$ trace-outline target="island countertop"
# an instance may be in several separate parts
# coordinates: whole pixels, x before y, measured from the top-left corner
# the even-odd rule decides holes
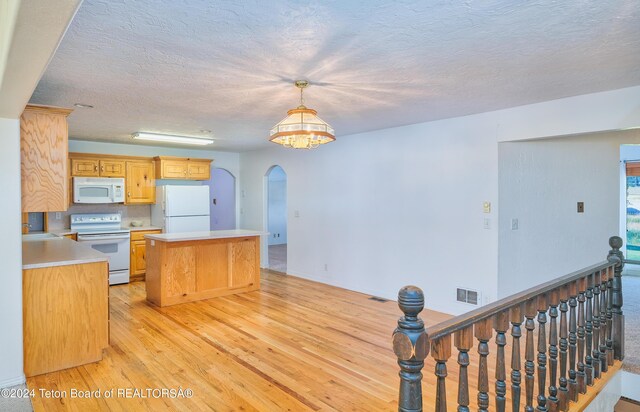
[[[240,229],[233,230],[202,231],[196,232],[170,233],[158,234],[153,234],[145,235],[146,239],[156,240],[166,242],[173,242],[188,241],[217,239],[234,238],[256,236],[268,235],[268,232]]]
[[[56,239],[36,240],[22,241],[22,257],[23,269],[32,269],[57,266],[73,265],[106,261],[108,260],[107,256],[87,246],[66,238],[60,238]]]

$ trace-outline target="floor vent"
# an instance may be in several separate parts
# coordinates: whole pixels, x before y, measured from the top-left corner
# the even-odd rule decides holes
[[[388,302],[389,300],[382,298],[374,296],[372,296],[368,299],[378,302],[383,302],[381,303]]]
[[[478,305],[479,301],[479,293],[476,291],[468,289],[457,288],[457,301],[474,305]]]

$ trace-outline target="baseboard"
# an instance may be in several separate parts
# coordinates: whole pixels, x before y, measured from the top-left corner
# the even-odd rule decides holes
[[[0,382],[0,388],[4,388],[23,384],[27,381],[26,380],[24,373],[18,377],[11,378],[1,381]]]

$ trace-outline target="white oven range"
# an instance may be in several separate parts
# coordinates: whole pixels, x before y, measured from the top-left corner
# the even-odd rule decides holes
[[[128,283],[130,272],[130,256],[129,252],[130,244],[130,230],[121,228],[122,217],[120,213],[100,213],[96,214],[71,214],[71,230],[78,232],[77,240],[108,256],[109,268],[109,285]]]

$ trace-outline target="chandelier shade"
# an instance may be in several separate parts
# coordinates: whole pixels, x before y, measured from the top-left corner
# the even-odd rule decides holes
[[[287,112],[287,117],[275,125],[270,132],[270,141],[281,145],[288,148],[303,149],[312,149],[335,140],[334,129],[327,123],[317,116],[317,112],[303,105],[302,90],[309,85],[307,81],[296,81],[295,84],[301,91],[301,104],[296,108],[292,109]]]

